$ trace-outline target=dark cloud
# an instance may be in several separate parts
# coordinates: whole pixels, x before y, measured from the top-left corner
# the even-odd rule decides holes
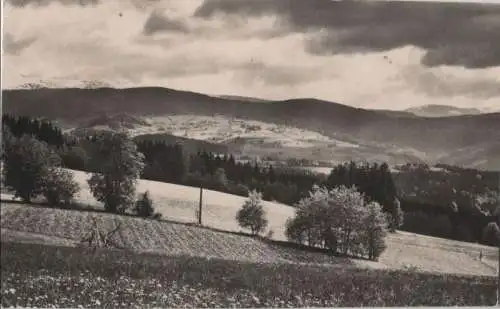
[[[274,15],[281,16],[292,31],[324,30],[321,36],[312,37],[308,45],[308,52],[320,54],[332,54],[358,52],[383,51],[407,45],[414,45],[429,51],[422,61],[427,66],[450,65],[458,65],[470,68],[479,68],[500,65],[500,5],[486,4],[443,3],[358,1],[298,0],[250,1],[238,0],[206,0],[195,13],[196,17],[210,18],[220,14],[235,14],[249,17],[253,16]]]
[[[147,35],[151,35],[160,32],[185,32],[189,31],[186,25],[179,21],[172,20],[158,11],[153,11],[144,24],[143,33]]]
[[[468,68],[482,68],[500,65],[500,39],[496,41],[471,42],[469,45],[461,44],[452,44],[445,46],[439,46],[428,51],[423,60],[423,64],[429,66],[437,66],[445,64],[454,65],[461,65]],[[496,86],[500,89],[500,84]],[[496,35],[500,37],[500,33]]]
[[[10,4],[16,7],[24,7],[29,5],[42,6],[48,5],[52,3],[57,3],[65,5],[81,5],[79,6],[95,5],[99,3],[99,0],[6,0],[5,2]]]
[[[196,16],[205,18],[212,17],[218,13],[231,14],[236,14],[246,16],[259,16],[279,13],[281,8],[286,2],[281,0],[275,1],[252,1],[234,0],[210,0],[204,2],[196,11],[194,15]]]
[[[23,50],[30,46],[36,39],[37,38],[32,38],[22,39],[16,40],[11,34],[7,33],[6,33],[3,38],[3,48],[6,54],[16,55],[20,54]]]

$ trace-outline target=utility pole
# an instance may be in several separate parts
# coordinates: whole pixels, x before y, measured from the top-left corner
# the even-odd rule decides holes
[[[202,206],[203,190],[202,185],[200,185],[200,196],[199,201],[198,218],[198,224],[201,225],[202,225]]]
[[[496,302],[496,306],[500,306],[500,239],[498,239],[500,236],[500,235],[496,235],[497,237],[496,241],[497,245],[498,255],[498,260],[497,279],[497,285]],[[497,210],[497,225],[500,229],[500,210]],[[497,209],[500,209],[500,205],[499,206],[498,204]]]
[[[497,297],[496,306],[500,306],[500,239],[500,235],[497,235],[496,243],[498,251],[498,260],[497,281]],[[498,174],[498,182],[499,196],[497,197],[496,218],[496,223],[499,231],[500,229],[500,171]]]

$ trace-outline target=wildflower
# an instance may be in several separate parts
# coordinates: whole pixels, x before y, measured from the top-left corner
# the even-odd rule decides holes
[[[252,296],[253,300],[258,304],[260,303],[260,299],[257,297],[256,296]]]

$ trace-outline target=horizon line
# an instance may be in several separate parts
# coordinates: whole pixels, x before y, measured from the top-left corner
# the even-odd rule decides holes
[[[235,99],[240,98],[242,101],[248,98],[248,103],[263,103],[280,102],[292,100],[315,100],[327,103],[342,105],[357,109],[382,111],[406,112],[411,113],[413,112],[407,110],[425,107],[432,107],[434,106],[455,108],[459,110],[470,109],[474,109],[478,111],[482,114],[496,113],[500,113],[500,108],[495,109],[491,108],[461,107],[445,104],[424,104],[401,109],[381,108],[370,108],[354,106],[349,104],[315,97],[295,97],[276,99],[266,99],[266,98],[250,96],[234,94],[213,94],[184,89],[171,88],[164,86],[140,85],[142,86],[128,86],[122,87],[110,85],[101,85],[94,87],[86,87],[83,85],[78,85],[61,87],[57,86],[53,87],[34,83],[41,87],[34,88],[23,88],[22,85],[12,88],[2,88],[2,91],[28,91],[44,89],[74,89],[85,90],[108,89],[118,90],[137,89],[155,88],[185,92],[226,100],[233,98]],[[373,1],[411,1],[409,0],[370,0]],[[337,0],[339,1],[364,1],[366,0]],[[434,1],[432,0],[419,0],[422,1]],[[0,94],[0,98],[2,98],[4,94]],[[256,102],[249,101],[254,99]]]

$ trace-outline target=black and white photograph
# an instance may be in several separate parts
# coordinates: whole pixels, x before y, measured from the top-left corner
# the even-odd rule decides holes
[[[500,306],[500,1],[308,0],[6,0],[2,2],[1,145],[1,308],[238,308]]]

